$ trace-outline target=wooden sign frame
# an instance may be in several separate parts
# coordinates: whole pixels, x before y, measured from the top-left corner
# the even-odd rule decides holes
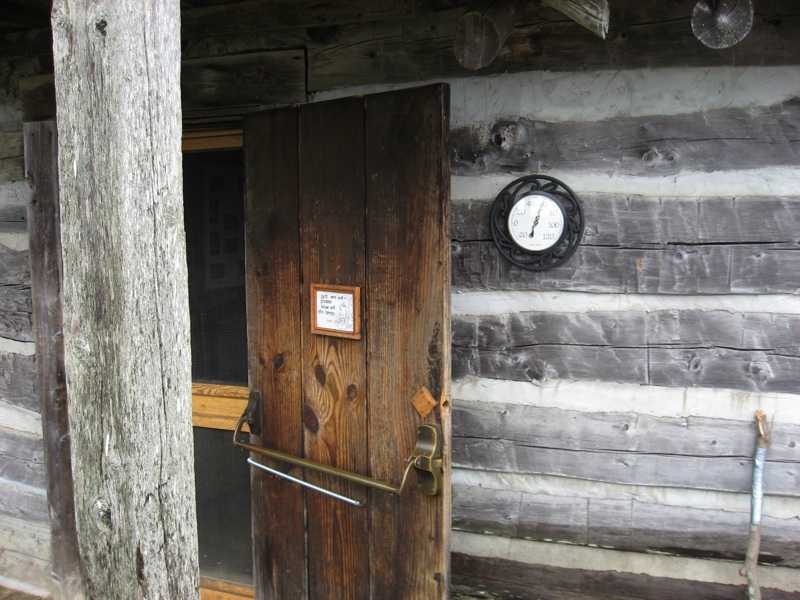
[[[340,337],[350,339],[361,339],[361,316],[360,287],[328,284],[310,284],[311,331],[313,334]],[[352,308],[350,312],[347,296],[351,296]],[[328,294],[320,298],[319,294]]]

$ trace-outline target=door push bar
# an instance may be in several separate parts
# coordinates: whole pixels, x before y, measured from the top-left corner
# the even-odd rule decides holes
[[[442,441],[440,429],[432,425],[419,425],[416,443],[413,453],[403,462],[408,463],[400,484],[396,486],[382,481],[262,446],[249,443],[239,439],[243,425],[247,423],[252,434],[258,435],[260,431],[260,392],[251,392],[249,402],[234,431],[233,446],[291,465],[316,471],[362,485],[397,495],[402,493],[412,466],[416,470],[419,488],[422,493],[428,495],[437,495],[440,490],[442,470]],[[364,506],[360,501],[344,496],[289,475],[248,458],[249,464],[283,478],[357,506]]]

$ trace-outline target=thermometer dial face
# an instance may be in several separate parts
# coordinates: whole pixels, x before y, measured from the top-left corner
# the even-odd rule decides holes
[[[564,238],[566,227],[566,214],[563,205],[552,195],[542,192],[532,192],[519,198],[512,206],[508,216],[507,224],[510,238],[519,248],[531,252],[543,252],[548,250],[559,243]]]

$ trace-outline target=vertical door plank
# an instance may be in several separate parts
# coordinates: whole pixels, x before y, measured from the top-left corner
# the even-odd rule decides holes
[[[303,416],[306,456],[312,460],[365,475],[368,469],[367,437],[366,348],[364,341],[312,334],[310,284],[318,283],[365,287],[364,224],[364,122],[363,99],[351,98],[323,104],[302,106],[300,110],[300,214],[301,284],[303,331]],[[368,597],[369,571],[368,511],[315,492],[307,494],[309,585],[309,598],[359,599]],[[306,476],[312,483],[365,502],[369,493],[361,486],[309,471]]]
[[[28,208],[30,243],[32,302],[36,348],[37,385],[39,390],[44,440],[44,451],[47,475],[47,495],[50,508],[53,581],[61,598],[82,597],[84,590],[79,558],[72,473],[65,366],[65,353],[63,332],[62,271],[59,194],[58,187],[57,127],[55,121],[24,123],[24,139],[26,176],[33,186],[31,203]]]
[[[414,449],[417,426],[424,422],[440,425],[446,438],[445,456],[449,455],[449,381],[450,377],[449,284],[449,188],[448,133],[449,89],[445,86],[432,86],[367,97],[366,134],[367,244],[369,285],[367,304],[369,383],[369,421],[372,476],[397,482],[403,469],[402,460]],[[448,594],[450,503],[449,463],[447,459],[441,495],[432,497],[417,492],[415,480],[401,498],[373,493],[371,508],[371,550],[372,598],[445,598]],[[441,405],[423,420],[411,405],[411,397],[425,385]]]
[[[261,438],[253,441],[295,455],[302,455],[302,401],[301,378],[300,298],[296,291],[299,278],[298,179],[297,150],[297,110],[288,108],[249,116],[245,122],[244,156],[246,178],[245,215],[248,345],[250,388],[262,393],[263,416]],[[307,595],[304,509],[302,489],[254,468],[252,478],[254,560],[254,586],[267,598],[278,600],[305,599]]]

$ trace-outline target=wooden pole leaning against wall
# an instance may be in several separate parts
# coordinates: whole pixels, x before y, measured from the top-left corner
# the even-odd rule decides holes
[[[64,333],[78,548],[89,598],[192,598],[198,596],[197,538],[194,490],[188,295],[182,205],[180,75],[180,16],[178,0],[55,0],[52,15],[55,78],[59,139],[59,168],[64,284]]]

